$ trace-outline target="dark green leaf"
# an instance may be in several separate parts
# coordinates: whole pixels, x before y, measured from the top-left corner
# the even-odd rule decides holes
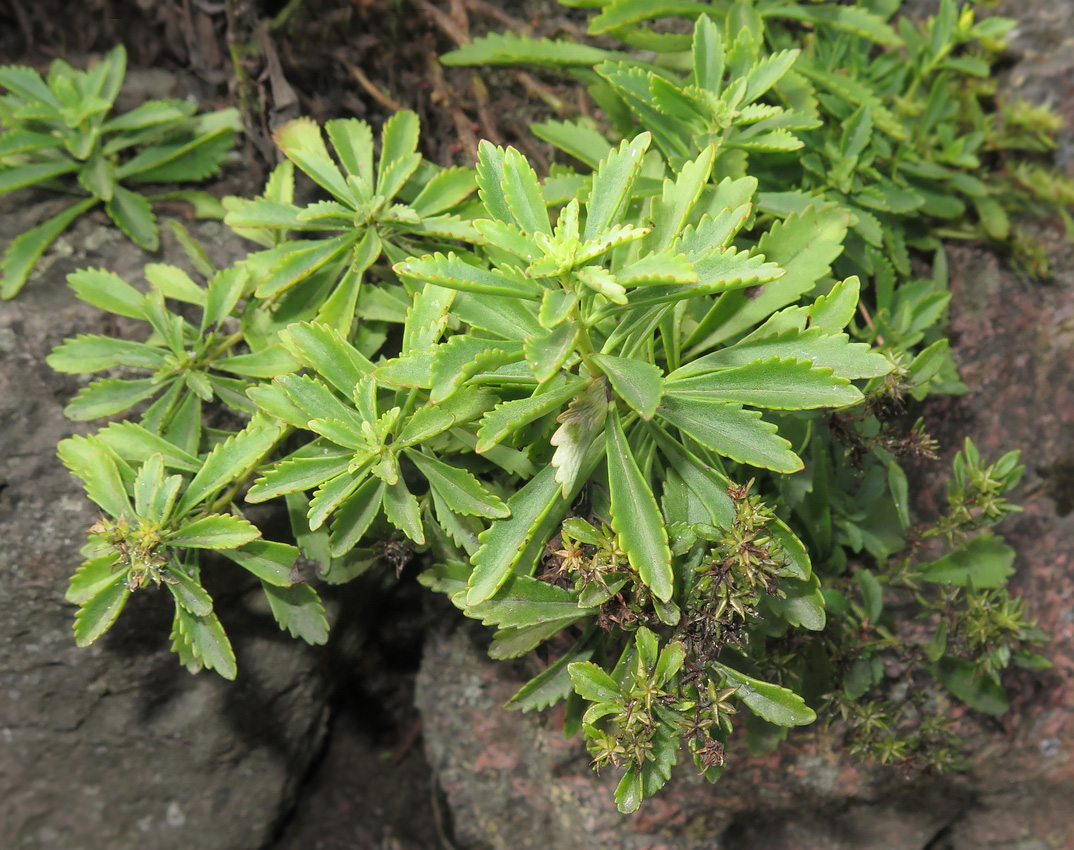
[[[657,598],[666,602],[671,599],[674,589],[674,576],[671,563],[672,558],[664,522],[651,488],[639,469],[623,431],[617,410],[613,406],[609,418],[609,426],[606,430],[606,448],[611,504],[611,525],[619,538],[631,565]]]
[[[807,706],[799,695],[788,689],[752,678],[720,663],[713,664],[721,672],[727,685],[737,687],[736,696],[763,719],[780,726],[794,726],[810,724],[816,720],[816,713]]]
[[[664,391],[663,374],[658,367],[641,360],[597,354],[593,356],[593,360],[606,374],[615,392],[647,422],[654,416]]]
[[[184,513],[252,469],[259,460],[276,442],[282,433],[280,428],[273,426],[248,428],[235,434],[213,448],[205,460],[204,464],[187,487],[180,500],[178,511]]]
[[[93,207],[98,201],[92,198],[77,203],[38,226],[25,231],[15,238],[7,248],[0,264],[0,298],[6,300],[15,296],[25,284],[35,263],[62,232],[79,216]]]
[[[324,607],[316,591],[307,584],[295,584],[288,586],[281,586],[262,581],[262,586],[273,615],[281,629],[285,629],[294,637],[299,638],[312,645],[321,645],[327,642],[329,629]]]
[[[105,210],[114,223],[137,245],[147,251],[156,251],[159,247],[159,232],[155,216],[149,203],[144,197],[137,193],[117,185],[114,189],[113,197],[105,203]]]
[[[976,589],[1003,587],[1014,571],[1013,565],[1016,552],[999,537],[989,532],[984,532],[970,540],[951,553],[920,568],[922,580],[937,583],[949,583],[962,587],[972,587]]]
[[[233,680],[237,674],[237,667],[233,649],[216,615],[211,613],[207,616],[197,617],[181,606],[176,606],[176,626],[197,661],[214,670],[225,679]]]
[[[786,440],[776,434],[776,426],[761,419],[761,412],[743,409],[739,404],[703,399],[666,395],[657,412],[657,417],[678,428],[707,448],[738,462],[788,473],[799,471],[803,465]]]
[[[182,570],[173,567],[167,570],[168,579],[165,584],[177,602],[185,609],[196,617],[203,617],[209,615],[213,609],[213,603],[211,598],[201,585]]]
[[[299,551],[295,546],[278,542],[264,540],[259,538],[241,546],[227,549],[222,554],[265,582],[273,585],[285,587],[292,584],[291,571],[299,556]]]
[[[115,621],[125,604],[131,592],[122,580],[123,572],[116,573],[113,583],[108,584],[89,600],[81,605],[75,619],[74,632],[77,646],[84,647],[90,645],[109,629]]]
[[[179,529],[165,536],[165,540],[171,545],[181,547],[211,549],[233,549],[254,541],[261,535],[258,529],[245,519],[231,514],[211,514],[182,525]]]
[[[937,679],[957,697],[976,711],[995,716],[1003,715],[1010,709],[1004,688],[989,675],[980,673],[972,662],[955,658],[945,657],[933,668]]]
[[[428,481],[430,485],[451,510],[462,515],[482,516],[488,518],[502,518],[510,515],[507,506],[498,498],[486,490],[473,475],[466,471],[449,465],[432,456],[416,451],[408,450],[407,455],[415,464]]]

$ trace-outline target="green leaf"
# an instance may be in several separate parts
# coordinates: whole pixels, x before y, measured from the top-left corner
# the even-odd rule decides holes
[[[268,584],[285,587],[292,585],[291,572],[300,554],[297,547],[279,542],[269,541],[259,538],[241,546],[224,550],[222,554]]]
[[[586,700],[596,703],[610,702],[611,703],[624,701],[624,697],[618,684],[607,672],[597,665],[588,661],[579,661],[569,665],[568,670],[575,691]]]
[[[644,797],[644,789],[642,773],[637,764],[631,763],[617,785],[614,797],[619,811],[624,814],[634,813],[639,808]]]
[[[752,678],[716,661],[713,665],[723,676],[725,684],[738,687],[735,695],[755,713],[763,719],[779,726],[796,726],[810,724],[816,720],[816,713],[807,706],[799,695],[788,689]]]
[[[425,183],[418,195],[409,205],[424,218],[437,215],[455,207],[469,196],[477,188],[474,171],[468,168],[452,167],[440,171]]]
[[[697,497],[711,517],[714,526],[730,529],[735,518],[734,504],[727,493],[729,482],[725,476],[703,462],[685,449],[682,444],[671,439],[663,429],[655,425],[650,426],[650,431],[660,448],[662,455],[667,459],[686,485]]]
[[[108,584],[89,600],[81,605],[75,619],[74,632],[77,646],[88,647],[112,626],[125,604],[131,592],[122,580],[124,573],[119,571],[114,577],[113,582]]]
[[[0,264],[0,299],[6,300],[14,297],[24,286],[35,263],[62,232],[79,216],[93,207],[98,201],[92,198],[77,203],[38,226],[25,231],[15,238],[7,248]]]
[[[570,621],[554,620],[546,623],[516,628],[505,628],[495,632],[488,653],[491,658],[499,660],[520,657],[530,652],[543,642],[560,633]]]
[[[844,692],[849,699],[857,701],[876,685],[883,681],[884,673],[883,661],[877,656],[871,654],[856,659],[844,672],[842,683]]]
[[[425,286],[415,293],[411,304],[406,313],[401,351],[404,354],[415,351],[423,351],[438,342],[448,322],[451,306],[458,293],[454,290],[436,286]]]
[[[574,644],[557,660],[528,682],[505,704],[505,708],[517,709],[525,712],[547,708],[567,698],[573,688],[568,667],[575,662],[586,662],[593,655],[593,649],[585,645],[583,640]]]
[[[340,504],[331,527],[330,544],[330,554],[338,558],[353,549],[365,534],[376,517],[380,513],[387,484],[378,478],[372,476]]]
[[[194,282],[186,272],[175,266],[154,263],[145,266],[144,273],[148,282],[168,298],[204,307],[206,303],[206,291]]]
[[[524,627],[547,623],[559,622],[562,628],[593,612],[580,606],[578,596],[575,592],[555,586],[529,576],[512,576],[502,589],[491,599],[476,605],[469,605],[465,608],[467,616],[481,620],[486,625],[494,624],[505,628]]]
[[[81,605],[89,601],[124,576],[126,571],[118,564],[118,554],[113,551],[107,554],[85,561],[72,576],[64,598],[72,604]]]
[[[664,391],[664,383],[662,371],[656,366],[641,360],[597,354],[591,358],[604,371],[617,395],[621,398],[646,421],[651,420],[655,413]]]
[[[163,455],[154,453],[139,469],[134,482],[135,512],[138,516],[157,522],[163,521],[164,517],[160,510],[154,510],[154,508],[170,508],[174,501],[174,491],[171,497],[165,500],[160,499],[163,488],[163,474],[164,470]]]
[[[202,331],[222,323],[231,313],[241,296],[250,274],[245,265],[240,264],[211,275],[207,290],[206,302],[201,325]]]
[[[67,281],[80,299],[100,309],[126,317],[144,320],[145,316],[143,309],[143,294],[114,273],[100,269],[82,269],[67,275]]]
[[[536,175],[524,156],[511,146],[503,152],[503,171],[502,184],[503,198],[514,222],[526,234],[542,233],[551,234],[552,230],[545,201]]]
[[[192,114],[195,108],[193,104],[180,100],[152,100],[143,103],[131,110],[108,120],[101,127],[102,133],[107,134],[144,129],[172,123],[184,120]]]
[[[976,589],[1004,587],[1008,579],[1014,572],[1015,551],[999,537],[989,532],[984,532],[973,538],[949,554],[919,568],[922,580],[934,583],[948,583],[961,587],[971,587]]]
[[[852,276],[834,285],[827,295],[820,296],[808,308],[811,328],[819,328],[829,334],[839,334],[853,318],[859,302],[860,282],[858,276]]]
[[[260,537],[260,531],[244,518],[229,514],[210,514],[201,518],[183,524],[179,529],[166,535],[164,539],[172,546],[207,549],[233,549],[249,543]]]
[[[722,88],[725,65],[725,53],[723,41],[719,28],[707,14],[702,14],[695,23],[692,46],[693,72],[694,85],[718,95]]]
[[[252,353],[219,358],[213,362],[213,366],[219,370],[242,376],[260,378],[270,378],[298,370],[301,366],[292,355],[280,345],[273,345]]]
[[[360,427],[360,421],[354,409],[341,401],[322,383],[306,375],[289,375],[276,378],[275,383],[283,388],[291,402],[298,406],[307,417],[307,422],[300,423],[303,428],[312,419],[336,419],[351,423],[356,427]]]
[[[554,379],[542,387],[532,397],[501,403],[483,416],[478,434],[477,452],[482,453],[492,448],[504,439],[530,423],[552,412],[560,410],[564,404],[574,398],[584,384],[584,379],[574,376],[564,376],[560,379]]]
[[[218,172],[233,145],[234,132],[231,126],[223,126],[204,133],[198,133],[192,141],[177,143],[164,143],[145,148],[117,168],[117,177],[135,182],[165,183],[198,181],[212,176]],[[201,116],[202,121],[209,118],[218,123],[237,122],[237,112],[233,110],[223,110]]]
[[[360,381],[370,376],[373,370],[373,364],[348,342],[338,330],[319,323],[299,323],[290,325],[279,336],[287,349],[304,365],[315,370],[342,393],[349,396]]]
[[[890,47],[900,47],[904,43],[897,33],[880,17],[862,6],[824,5],[812,4],[808,6],[799,5],[773,6],[761,12],[762,17],[776,17],[808,22],[847,32],[870,40],[878,44]]]
[[[651,488],[639,469],[623,431],[617,409],[612,408],[606,435],[606,448],[611,506],[611,523],[631,564],[643,582],[660,601],[669,602],[674,592],[674,576],[671,563],[672,557],[662,516]]]
[[[75,171],[79,168],[79,163],[68,160],[55,161],[14,166],[0,169],[0,194],[6,193],[47,181],[61,175]]]
[[[776,357],[810,361],[817,367],[832,369],[835,375],[847,379],[879,377],[888,373],[894,368],[893,363],[880,353],[872,351],[866,343],[852,343],[846,334],[826,334],[822,328],[811,328],[803,331],[792,328],[775,333],[764,333],[764,327],[730,347],[723,348],[686,363],[667,377],[669,382],[719,369],[747,365],[755,361]]]
[[[641,168],[642,159],[651,141],[650,133],[642,133],[629,142],[625,140],[600,163],[594,175],[589,201],[586,207],[586,220],[582,238],[586,242],[595,238],[612,225],[618,223],[631,200],[633,187]]]
[[[184,609],[197,617],[203,617],[209,615],[213,609],[212,599],[200,584],[182,570],[171,567],[166,572],[169,580],[164,582],[175,599]]]
[[[335,509],[355,492],[362,483],[364,478],[368,473],[370,462],[366,461],[358,470],[350,473],[346,472],[324,482],[317,490],[309,504],[309,509],[307,517],[309,530],[316,531],[322,526]]]
[[[139,247],[147,251],[156,251],[159,247],[159,230],[150,203],[141,195],[118,185],[114,189],[112,198],[105,203],[105,210],[114,223]]]
[[[377,166],[376,194],[390,199],[396,195],[421,162],[421,156],[415,153],[418,141],[419,129],[419,118],[413,111],[405,110],[394,113],[384,125],[381,136],[382,141],[380,157]]]
[[[826,407],[842,407],[860,402],[864,396],[847,379],[835,376],[830,369],[816,367],[812,361],[787,358],[771,357],[748,364],[689,378],[667,381],[666,392],[670,395],[701,400],[722,400],[772,409],[802,410]]]
[[[215,446],[206,458],[204,464],[185,490],[177,508],[179,513],[184,513],[249,471],[281,436],[282,430],[274,425],[244,429]]]
[[[555,479],[555,469],[547,465],[508,499],[507,506],[511,513],[508,518],[494,521],[486,531],[479,536],[481,546],[472,559],[474,570],[470,577],[466,605],[476,605],[492,597],[507,580],[517,567],[528,567],[536,560],[544,545],[544,533],[551,521],[564,513],[568,505],[561,497],[560,486]]]
[[[909,486],[906,475],[901,466],[893,459],[888,466],[888,482],[892,500],[897,512],[903,529],[907,529],[910,525],[911,519],[909,509],[910,498],[908,492]]]
[[[100,379],[83,388],[79,393],[64,409],[64,413],[67,417],[76,421],[88,421],[119,413],[152,396],[161,389],[161,385],[148,378],[138,380]]]
[[[976,711],[995,716],[1001,716],[1009,710],[1009,705],[1004,688],[991,676],[979,673],[975,664],[969,661],[955,658],[945,657],[933,668],[935,677],[958,698]]]
[[[573,322],[562,322],[543,335],[530,337],[524,344],[525,357],[532,367],[534,376],[539,383],[545,383],[558,373],[573,352],[581,331],[580,326]]]
[[[268,276],[261,280],[254,292],[260,298],[268,298],[284,291],[304,280],[326,265],[337,260],[351,250],[357,238],[356,233],[347,233],[333,238],[303,243],[305,247],[295,248],[284,253],[272,268]]]
[[[761,419],[761,412],[743,409],[739,404],[713,400],[665,395],[656,416],[673,425],[705,447],[738,462],[789,474],[803,468],[802,460],[791,450],[790,443],[778,436],[776,426]]]
[[[590,122],[576,121],[548,121],[529,125],[532,132],[539,138],[553,145],[593,169],[597,168],[598,162],[608,153],[608,142],[600,132]]]
[[[539,287],[532,281],[519,277],[507,277],[502,273],[470,264],[451,251],[446,255],[437,253],[395,264],[392,269],[400,276],[451,289],[461,290],[479,295],[503,296],[531,300],[539,300],[541,296]]]
[[[285,629],[294,637],[299,638],[312,645],[322,645],[327,642],[329,629],[324,607],[316,591],[307,584],[295,584],[288,586],[281,586],[262,581],[262,586],[273,615],[281,629]]]
[[[479,338],[465,334],[454,334],[443,344],[436,347],[432,363],[430,401],[437,404],[449,398],[474,375],[492,371],[500,366],[523,359],[523,347],[519,343]]]
[[[408,489],[401,478],[393,484],[388,484],[383,497],[383,506],[386,519],[418,545],[425,545],[425,535],[422,523],[418,501]]]
[[[870,625],[876,625],[881,615],[883,608],[883,589],[878,579],[869,569],[861,568],[853,575],[862,594],[865,615]]]
[[[609,32],[619,28],[649,20],[667,17],[674,17],[690,19],[701,15],[707,8],[706,4],[693,0],[618,0],[604,5],[604,11],[589,22],[588,34],[595,35]]]
[[[449,465],[431,456],[416,451],[408,450],[407,455],[415,464],[428,481],[432,488],[451,510],[462,515],[481,516],[488,518],[502,518],[510,515],[508,508],[501,500],[486,490],[470,472]]]
[[[674,181],[665,178],[660,199],[653,202],[653,230],[645,245],[655,251],[662,251],[671,247],[688,222],[697,202],[708,183],[715,155],[715,146],[709,144],[697,158],[684,164]]]
[[[215,613],[198,618],[181,606],[176,606],[176,626],[197,661],[214,670],[225,679],[233,680],[237,674],[237,667],[233,649]]]
[[[530,336],[540,334],[542,330],[537,317],[527,302],[508,297],[482,296],[478,297],[465,292],[459,292],[453,307],[453,314],[462,321],[477,329],[491,333],[508,340],[523,341]]]
[[[743,289],[724,293],[688,339],[686,345],[692,347],[710,347],[748,329],[775,310],[792,303],[811,290],[819,279],[830,272],[830,265],[842,251],[849,220],[848,215],[834,207],[808,207],[804,212],[792,214],[782,221],[777,221],[761,237],[757,250],[770,261],[786,269],[787,274],[748,294]]]
[[[424,441],[452,427],[458,421],[458,417],[444,406],[439,405],[420,408],[412,415],[394,441],[393,445],[397,448],[404,448]]]
[[[156,370],[164,364],[165,351],[146,344],[112,337],[96,335],[83,335],[66,341],[61,345],[56,347],[47,358],[48,365],[55,371],[69,373],[91,373],[121,366]]]
[[[96,152],[82,167],[77,176],[79,184],[89,193],[100,200],[108,201],[112,199],[116,187],[115,180],[115,168],[113,162]]]
[[[325,123],[325,130],[336,153],[348,174],[358,178],[360,183],[366,191],[365,195],[371,198],[375,181],[374,172],[374,146],[371,128],[365,121],[350,119],[333,119]]]
[[[793,626],[821,632],[826,626],[825,604],[819,581],[814,575],[808,582],[791,579],[782,579],[779,583],[779,589],[784,595],[770,595],[765,597],[765,604],[775,613]]]
[[[28,67],[13,65],[0,66],[0,85],[19,97],[30,102],[39,101],[58,111],[63,106],[44,81],[38,72]]]
[[[625,58],[625,54],[603,50],[568,40],[534,39],[526,38],[508,32],[503,34],[492,33],[479,37],[457,49],[440,56],[440,63],[450,66],[460,65],[507,64],[533,64],[556,67],[573,67],[590,68],[607,59]]]

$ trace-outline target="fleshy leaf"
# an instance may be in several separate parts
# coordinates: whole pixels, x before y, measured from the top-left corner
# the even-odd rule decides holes
[[[642,475],[623,431],[617,411],[613,407],[606,432],[606,450],[611,501],[612,527],[618,536],[631,564],[645,585],[663,602],[670,601],[674,588],[671,552],[663,519],[651,488]]]

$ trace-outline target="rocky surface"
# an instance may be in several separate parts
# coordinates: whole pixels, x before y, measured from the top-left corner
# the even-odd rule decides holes
[[[78,551],[97,512],[54,455],[57,440],[87,427],[65,421],[61,409],[80,384],[79,377],[54,374],[44,362],[51,347],[77,332],[117,333],[107,316],[75,299],[64,276],[80,266],[108,267],[137,285],[146,257],[100,218],[89,217],[64,236],[16,301],[0,303],[0,666],[0,846],[6,850],[172,850],[253,850],[270,839],[324,733],[327,694],[314,657],[303,645],[280,634],[243,585],[218,584],[222,620],[235,638],[240,664],[239,680],[231,684],[210,673],[190,676],[169,651],[170,602],[157,593],[136,594],[113,632],[88,649],[77,649],[71,633],[74,608],[63,601],[69,575],[80,561]],[[0,244],[45,212],[32,196],[9,198],[0,214]],[[218,262],[228,262],[243,248],[215,222],[192,226]],[[182,254],[166,232],[160,261],[177,262]]]

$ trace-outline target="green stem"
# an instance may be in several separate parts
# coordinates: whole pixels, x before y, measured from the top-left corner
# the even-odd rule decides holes
[[[596,352],[589,335],[589,330],[582,318],[577,303],[571,310],[570,316],[577,324],[580,329],[577,345],[578,352],[586,368],[594,378],[604,377],[603,371],[592,359]]]
[[[269,22],[269,30],[274,33],[286,27],[290,20],[294,15],[304,4],[305,0],[289,0],[285,7]]]

